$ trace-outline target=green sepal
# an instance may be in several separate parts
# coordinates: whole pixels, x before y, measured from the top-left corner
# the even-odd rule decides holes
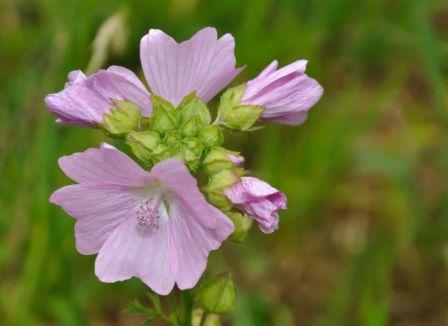
[[[240,131],[247,131],[258,121],[264,109],[262,106],[252,105],[244,105],[240,104],[247,84],[243,84],[226,91],[221,98],[218,110],[218,117],[219,123],[230,129]]]
[[[238,131],[246,131],[250,130],[253,125],[258,121],[264,109],[262,106],[250,105],[238,105],[223,111],[225,112],[220,113],[220,123],[230,129]]]
[[[207,199],[210,203],[224,212],[228,212],[233,209],[233,205],[224,193],[224,188],[231,186],[235,183],[240,181],[240,177],[234,171],[229,169],[225,169],[212,176],[209,180],[207,185],[204,189],[205,194]]]
[[[210,125],[211,121],[210,113],[204,101],[196,96],[195,91],[185,97],[182,101],[178,106],[176,110],[176,114],[178,115],[179,119],[179,123],[182,124],[188,121],[192,118],[197,118],[197,122],[202,126]]]
[[[122,101],[114,101],[115,108],[111,108],[110,113],[103,114],[104,123],[100,125],[108,134],[114,137],[122,138],[123,137],[130,132],[134,130],[138,130],[140,126],[141,115],[140,110],[136,105],[130,102]]]
[[[225,314],[230,313],[235,309],[236,295],[235,287],[232,278],[231,273],[227,272],[204,282],[202,286],[198,290],[196,294],[196,299],[206,313]]]
[[[221,190],[230,186],[240,181],[240,177],[232,170],[228,169],[224,169],[211,177],[210,178],[207,185],[207,189],[210,190]]]
[[[223,134],[221,129],[219,126],[215,125],[211,125],[200,130],[199,133],[199,137],[203,143],[206,147],[211,147],[220,146],[223,144],[224,140]]]
[[[150,124],[150,128],[155,131],[162,133],[176,128],[176,119],[173,105],[169,102],[162,98],[154,94],[151,94],[151,100],[153,111],[151,115]]]
[[[225,169],[230,169],[233,167],[233,163],[227,154],[225,149],[220,147],[213,147],[209,152],[204,159],[203,163],[204,171],[210,176],[211,176]]]
[[[126,138],[126,142],[130,147],[135,156],[145,163],[148,164],[152,162],[169,150],[161,141],[159,134],[153,131],[145,131],[143,132],[130,132]]]
[[[231,211],[234,207],[230,200],[226,197],[222,191],[218,190],[209,190],[204,192],[204,194],[208,202],[225,213]]]
[[[239,212],[229,212],[225,214],[230,218],[234,225],[234,232],[231,236],[230,239],[236,242],[241,242],[246,238],[247,234],[251,227],[253,222],[253,219],[246,215]]]

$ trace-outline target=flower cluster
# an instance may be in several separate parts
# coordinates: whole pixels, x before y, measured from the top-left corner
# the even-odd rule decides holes
[[[250,131],[256,123],[268,120],[289,125],[297,125],[305,121],[308,111],[321,97],[323,89],[316,81],[305,74],[306,61],[301,60],[279,69],[276,60],[255,78],[246,83],[227,90],[221,97],[216,118],[213,123],[207,103],[237,76],[243,68],[236,68],[233,36],[227,34],[218,39],[215,28],[204,28],[187,41],[179,43],[160,30],[151,30],[141,39],[140,56],[143,70],[150,92],[132,71],[122,67],[113,66],[89,76],[78,70],[70,72],[64,90],[48,95],[45,100],[50,112],[57,116],[57,122],[101,129],[108,135],[128,144],[135,160],[109,144],[60,158],[59,164],[64,173],[77,183],[59,189],[52,194],[50,200],[76,219],[75,230],[77,250],[84,255],[98,254],[95,265],[95,273],[102,282],[114,282],[138,277],[154,291],[163,295],[170,293],[176,283],[179,289],[188,289],[195,286],[205,269],[209,252],[216,249],[229,237],[237,241],[243,239],[253,220],[257,221],[262,232],[271,233],[278,228],[278,211],[286,208],[286,196],[265,182],[249,176],[243,168],[244,158],[238,153],[224,148],[223,130]]]

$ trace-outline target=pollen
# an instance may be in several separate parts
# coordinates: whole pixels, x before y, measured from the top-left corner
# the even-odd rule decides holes
[[[141,204],[136,212],[136,218],[139,225],[146,226],[157,226],[159,222],[160,217],[159,212],[159,205],[161,202],[161,195],[156,195],[148,201]]]

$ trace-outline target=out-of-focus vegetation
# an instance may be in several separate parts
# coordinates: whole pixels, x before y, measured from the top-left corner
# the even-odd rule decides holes
[[[221,35],[229,31],[236,37],[238,64],[248,66],[237,82],[253,77],[274,58],[283,65],[299,58],[309,59],[308,72],[325,86],[324,98],[312,111],[307,123],[297,128],[270,125],[245,137],[229,135],[234,148],[246,154],[249,166],[255,174],[287,193],[290,209],[281,215],[281,227],[274,235],[266,236],[255,227],[243,245],[227,243],[221,253],[212,254],[211,263],[219,271],[227,266],[233,272],[238,289],[238,310],[226,320],[231,325],[440,325],[448,322],[448,77],[448,3],[444,0],[314,0],[252,0],[248,1],[164,0],[145,1],[117,0],[2,0],[0,6],[0,310],[3,324],[48,324],[71,325],[96,324],[138,324],[139,317],[120,314],[132,297],[144,298],[145,286],[137,280],[115,284],[101,284],[93,274],[94,257],[79,255],[74,248],[73,220],[48,202],[49,193],[68,182],[56,166],[58,157],[95,146],[105,138],[99,131],[57,125],[42,103],[45,94],[61,89],[71,69],[94,69],[112,64],[122,65],[141,73],[139,61],[139,39],[152,27],[161,28],[179,40],[187,39],[199,28],[209,25],[217,27]]]

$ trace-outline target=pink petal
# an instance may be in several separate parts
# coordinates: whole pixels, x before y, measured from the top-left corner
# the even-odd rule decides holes
[[[273,195],[279,192],[279,191],[271,186],[267,183],[259,179],[252,177],[243,177],[240,182],[234,185],[226,190],[226,194],[229,199],[235,204],[239,204],[244,202],[252,198],[261,198]]]
[[[165,211],[165,218],[160,218],[158,227],[148,227],[139,225],[135,217],[131,217],[123,222],[110,236],[106,241],[100,251],[95,264],[95,272],[99,279],[104,282],[113,282],[125,280],[135,276],[139,278],[143,281],[155,292],[162,295],[168,294],[172,289],[175,282],[171,267],[166,214]]]
[[[151,184],[152,179],[148,173],[144,171],[141,167],[125,154],[108,144],[102,144],[101,148],[92,148],[80,153],[76,153],[69,156],[64,156],[59,159],[59,164],[64,173],[73,180],[79,183],[92,184],[115,185],[139,187],[142,188]]]
[[[193,212],[188,205],[183,204],[177,205],[175,204],[170,206],[170,210],[168,222],[168,228],[170,244],[170,252],[172,264],[172,269],[178,286],[181,290],[193,288],[206,268],[208,255],[210,251],[219,248],[222,242],[232,233],[234,228],[232,222],[222,213],[217,209],[211,206],[208,211]],[[213,229],[205,227],[201,222],[208,217],[209,212],[214,214],[217,222]]]
[[[208,102],[220,91],[228,84],[241,72],[243,68],[235,69],[236,61],[234,53],[235,43],[233,36],[230,34],[226,34],[217,41],[215,53],[211,63],[209,72],[207,77],[200,88],[197,91],[197,95],[205,101]]]
[[[208,27],[199,31],[190,39],[179,44],[172,38],[160,30],[150,30],[148,34],[142,38],[140,55],[144,74],[152,91],[158,95],[170,101],[175,105],[179,104],[184,97],[194,91],[205,100],[209,100],[240,72],[234,68],[235,62],[233,51],[234,47],[234,41],[230,35],[225,35],[218,41],[216,29]]]
[[[93,254],[97,253],[113,230],[132,212],[133,212],[143,198],[138,189],[132,188],[104,186],[105,185],[72,185],[61,188],[54,192],[50,198],[50,202],[59,205],[70,215],[76,218],[75,230],[77,250],[83,254]]]
[[[300,60],[277,70],[277,63],[275,60],[255,78],[248,82],[242,100],[242,104],[257,105],[263,106],[264,110],[261,116],[261,120],[271,120],[280,123],[292,125],[297,125],[304,122],[307,117],[307,111],[318,102],[323,93],[323,88],[319,83],[305,74],[307,60]]]
[[[216,226],[221,218],[221,214],[217,214],[217,211],[208,203],[203,195],[198,188],[197,181],[190,173],[185,165],[181,160],[175,158],[171,158],[160,162],[153,167],[151,171],[152,175],[178,196],[190,214],[200,219],[201,224],[212,228]]]
[[[114,105],[112,100],[123,100],[135,103],[141,110],[143,115],[150,115],[151,111],[150,97],[148,92],[132,73],[126,69],[121,67],[112,67],[107,70],[102,70],[92,76],[86,77],[80,70],[70,72],[64,90],[57,93],[46,95],[45,102],[50,111],[58,117],[62,123],[72,123],[86,126],[95,127],[97,123],[103,122],[103,114],[108,113]]]

